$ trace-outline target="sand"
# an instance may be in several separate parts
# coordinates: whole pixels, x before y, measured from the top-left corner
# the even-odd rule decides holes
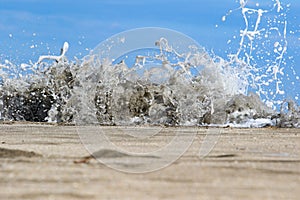
[[[217,144],[208,156],[201,160],[198,156],[200,146],[206,134],[207,129],[198,127],[196,137],[187,152],[168,167],[149,173],[133,174],[116,171],[99,162],[95,159],[91,159],[87,151],[81,142],[74,126],[62,126],[42,124],[12,124],[0,124],[0,199],[90,199],[222,199],[300,199],[300,129],[278,129],[272,128],[250,129],[222,128],[222,134]],[[122,154],[104,154],[109,157],[118,156],[125,156]],[[123,144],[130,146],[130,141],[124,139]],[[184,128],[184,132],[195,131],[195,128],[191,129]],[[165,132],[171,132],[176,129],[168,128]],[[182,129],[176,127],[177,131]],[[114,126],[108,129],[113,130]]]

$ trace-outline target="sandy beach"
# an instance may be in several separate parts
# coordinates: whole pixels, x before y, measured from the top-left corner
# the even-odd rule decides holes
[[[240,199],[299,199],[300,193],[300,129],[283,129],[269,128],[251,129],[221,128],[222,134],[214,148],[208,156],[203,159],[198,158],[199,149],[208,129],[204,128],[182,128],[186,132],[197,130],[195,138],[188,150],[177,160],[168,167],[150,173],[133,174],[121,172],[112,169],[92,158],[79,138],[76,127],[72,126],[61,126],[46,124],[13,123],[0,125],[0,199],[6,200],[13,199],[128,199]],[[180,131],[181,128],[165,128],[164,132]],[[122,145],[135,146],[127,140],[120,140]],[[114,127],[109,128],[112,132]]]

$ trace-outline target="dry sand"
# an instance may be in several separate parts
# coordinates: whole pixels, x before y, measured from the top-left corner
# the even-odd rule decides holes
[[[198,157],[199,148],[206,132],[206,128],[200,128],[192,145],[182,157],[168,167],[151,173],[131,174],[120,172],[109,168],[93,159],[85,160],[84,158],[89,155],[86,149],[81,143],[75,127],[68,126],[42,125],[36,124],[2,124],[0,128],[0,199],[6,200],[11,199],[139,199],[283,199],[300,199],[300,129],[276,129],[272,128],[252,129],[240,129],[224,128],[221,137],[212,152],[204,160]]]

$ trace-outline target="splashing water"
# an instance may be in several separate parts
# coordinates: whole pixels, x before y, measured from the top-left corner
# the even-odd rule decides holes
[[[237,51],[229,54],[227,60],[215,55],[211,55],[192,40],[179,33],[174,34],[181,38],[174,41],[167,35],[175,32],[167,29],[151,28],[139,29],[119,34],[102,43],[84,59],[71,62],[64,56],[69,46],[65,42],[61,56],[41,56],[37,63],[24,64],[17,66],[8,61],[1,65],[0,112],[0,120],[17,120],[40,121],[72,123],[97,123],[106,125],[159,124],[171,126],[187,125],[228,124],[239,126],[260,126],[275,125],[285,127],[300,127],[300,108],[291,100],[284,100],[283,78],[287,48],[287,22],[283,5],[277,0],[271,8],[252,8],[244,1],[240,1],[240,7],[222,18],[223,22],[234,12],[241,12],[244,20],[245,26],[236,39],[239,45]],[[153,36],[150,32],[157,33],[157,29],[161,33],[166,33],[152,38],[140,38],[141,42],[146,41],[151,43],[151,47],[139,49],[135,47],[128,46],[131,35],[137,31],[143,31]],[[45,62],[45,59],[55,60],[55,62]],[[275,110],[277,106],[281,106],[280,111]],[[128,52],[126,48],[134,50]]]
[[[286,89],[284,85],[284,81],[289,75],[284,73],[289,67],[295,77],[295,72],[292,67],[287,66],[289,62],[288,51],[288,34],[287,30],[288,26],[287,13],[290,5],[285,6],[278,0],[273,0],[271,4],[260,6],[258,2],[255,5],[249,6],[247,1],[240,1],[240,7],[235,11],[231,11],[222,19],[224,20],[234,12],[240,11],[244,21],[244,28],[240,30],[240,34],[239,37],[234,36],[235,40],[238,40],[238,47],[236,52],[229,54],[229,58],[231,63],[239,62],[238,66],[245,65],[242,69],[245,70],[249,80],[250,91],[255,91],[268,106],[274,108],[278,109],[283,102],[286,95]],[[295,100],[297,99],[299,94],[296,94]]]

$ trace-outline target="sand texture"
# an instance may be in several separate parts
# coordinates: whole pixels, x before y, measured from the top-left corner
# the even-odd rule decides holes
[[[79,138],[76,127],[41,124],[0,124],[0,199],[6,200],[15,199],[86,199],[90,200],[97,199],[220,199],[300,199],[300,129],[277,129],[273,128],[251,129],[222,128],[222,134],[214,148],[208,156],[203,159],[198,158],[200,145],[206,134],[207,128],[164,128],[165,133],[182,130],[186,133],[197,130],[197,134],[192,144],[186,153],[168,167],[149,173],[133,174],[116,171],[90,157],[87,151]],[[96,155],[113,160],[119,157],[128,157],[130,163],[132,158],[128,154],[106,150],[102,150]],[[132,140],[122,140],[122,133],[116,139],[120,145],[137,148],[137,144],[131,144]],[[167,140],[171,135],[166,134],[157,140]],[[112,133],[115,127],[108,128]],[[162,141],[155,141],[156,145]],[[151,145],[147,148],[152,149]]]

